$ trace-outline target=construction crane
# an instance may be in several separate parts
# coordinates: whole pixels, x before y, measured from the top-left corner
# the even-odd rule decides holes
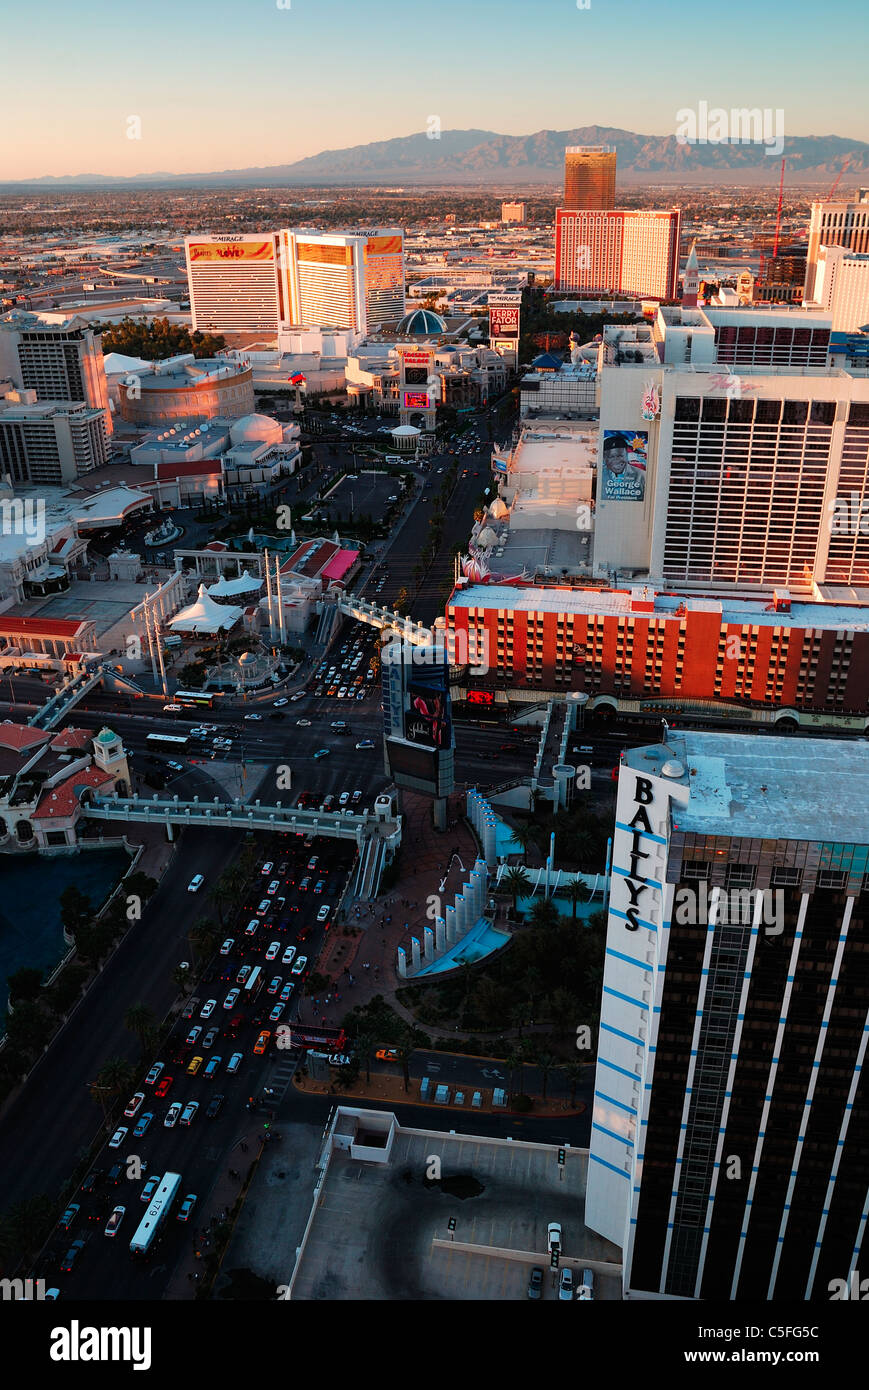
[[[776,224],[772,256],[775,258],[778,252],[781,222],[783,198],[783,184],[786,161],[784,157],[781,162],[780,183],[777,208]]]
[[[841,169],[835,180],[825,201],[827,202],[831,201],[836,190],[842,178],[850,163],[851,156],[847,155],[844,161]]]

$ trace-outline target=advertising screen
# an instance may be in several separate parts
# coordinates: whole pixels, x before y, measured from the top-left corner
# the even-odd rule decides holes
[[[218,241],[195,243],[190,243],[189,252],[191,264],[219,261],[253,261],[266,262],[274,260],[274,245],[272,240],[257,242],[222,242]]]
[[[488,299],[489,321],[489,338],[517,339],[519,334],[521,295],[498,295],[490,294]]]
[[[387,739],[386,743],[390,772],[393,777],[405,776],[428,782],[436,789],[438,783],[438,766],[439,754],[437,749],[409,745],[401,740]]]
[[[406,391],[404,394],[404,409],[420,409],[424,410],[428,409],[429,403],[429,398],[427,392],[412,392]]]
[[[648,447],[648,433],[644,431],[625,430],[604,430],[601,500],[643,501],[645,494]]]
[[[494,692],[486,690],[469,690],[466,695],[466,700],[468,704],[483,705],[492,705],[494,702]]]
[[[433,685],[416,682],[407,685],[409,706],[405,712],[405,738],[410,742],[433,748],[448,748],[451,742],[451,732],[447,693]]]

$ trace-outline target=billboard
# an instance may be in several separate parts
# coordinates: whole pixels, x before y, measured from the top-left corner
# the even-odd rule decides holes
[[[648,432],[628,430],[604,430],[601,492],[601,500],[642,501],[645,495],[647,460],[648,454]]]
[[[428,370],[434,359],[433,351],[427,350],[411,349],[413,350],[400,351],[400,356],[403,368],[412,367],[423,367]]]
[[[494,690],[468,690],[466,694],[466,700],[468,704],[485,705],[490,706],[494,704]]]
[[[273,240],[247,242],[225,241],[193,242],[189,246],[190,265],[221,261],[248,261],[269,262],[274,260],[275,250]]]
[[[427,410],[429,407],[429,398],[427,392],[421,392],[405,391],[404,396],[404,409],[418,409]]]
[[[401,776],[429,784],[432,794],[437,795],[439,787],[439,753],[437,749],[413,745],[395,738],[387,738],[386,745],[390,774],[401,787]]]
[[[518,340],[519,334],[521,294],[489,294],[488,299],[489,321],[489,339],[496,339]]]
[[[431,748],[448,748],[451,744],[451,730],[448,697],[445,689],[439,689],[436,681],[431,684],[416,680],[407,686],[408,706],[405,712],[404,735],[407,741]]]

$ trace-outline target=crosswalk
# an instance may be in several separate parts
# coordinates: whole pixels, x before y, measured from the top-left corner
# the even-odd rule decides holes
[[[269,1088],[274,1094],[273,1098],[276,1104],[282,1101],[288,1089],[301,1058],[301,1053],[294,1050],[283,1055],[273,1064],[265,1080],[264,1089]]]

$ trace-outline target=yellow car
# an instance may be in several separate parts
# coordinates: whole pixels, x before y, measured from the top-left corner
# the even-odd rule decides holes
[[[265,1051],[271,1035],[270,1030],[263,1030],[260,1034],[255,1045],[254,1050],[254,1055],[262,1055]]]
[[[204,1061],[203,1056],[194,1056],[188,1065],[186,1070],[189,1075],[193,1075],[197,1074]]]
[[[396,1061],[398,1055],[396,1049],[381,1049],[376,1051],[375,1055],[377,1060],[390,1061]]]

